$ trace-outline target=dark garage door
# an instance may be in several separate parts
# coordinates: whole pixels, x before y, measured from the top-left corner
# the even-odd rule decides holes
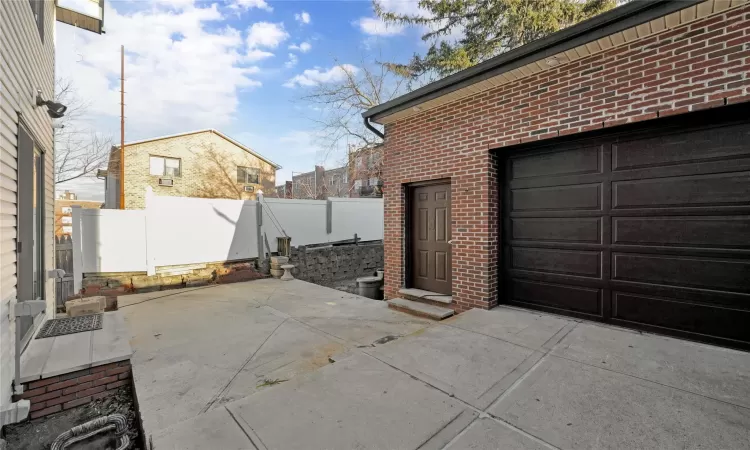
[[[670,126],[536,148],[510,155],[504,165],[503,226],[504,302],[537,308],[740,347],[750,347],[750,123],[699,126],[684,119],[680,128]]]

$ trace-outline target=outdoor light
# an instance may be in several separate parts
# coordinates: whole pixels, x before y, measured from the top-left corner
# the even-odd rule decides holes
[[[50,100],[43,100],[41,93],[41,89],[38,89],[38,94],[36,98],[36,106],[47,106],[49,116],[54,119],[62,118],[68,107],[60,103],[54,102]]]

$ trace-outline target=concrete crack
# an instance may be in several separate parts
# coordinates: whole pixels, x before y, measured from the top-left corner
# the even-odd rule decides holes
[[[223,397],[223,396],[228,390],[232,383],[236,378],[253,359],[256,355],[276,332],[288,319],[284,319],[280,324],[276,326],[273,330],[253,353],[250,357],[246,359],[242,365],[225,385],[206,405],[201,411],[201,415],[209,410],[214,403]]]

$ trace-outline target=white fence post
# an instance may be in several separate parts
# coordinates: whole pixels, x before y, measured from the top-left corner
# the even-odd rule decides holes
[[[73,269],[74,291],[75,294],[79,294],[82,287],[82,270],[83,266],[82,253],[82,232],[81,209],[80,205],[74,205],[72,208],[72,251]]]
[[[145,215],[145,227],[146,259],[147,275],[152,277],[156,273],[155,269],[154,254],[155,247],[152,244],[151,240],[154,239],[154,233],[150,232],[149,228],[153,225],[153,198],[154,196],[152,186],[147,186],[145,194],[145,207],[144,211]]]

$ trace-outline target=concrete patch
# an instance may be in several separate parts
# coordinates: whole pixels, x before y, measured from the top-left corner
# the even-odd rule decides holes
[[[423,332],[379,347],[361,349],[366,353],[370,354],[480,409],[486,408],[521,375],[542,357],[542,353],[479,334],[452,327],[438,325],[427,329]],[[523,365],[526,370],[515,370]]]
[[[227,405],[227,409],[236,417],[247,433],[266,448],[291,450],[300,449],[416,449],[446,426],[460,420],[472,420],[474,414],[457,401],[366,355],[357,354],[305,376],[297,378],[239,401]]]
[[[255,450],[256,448],[248,437],[237,424],[225,408],[218,408],[202,416],[198,419],[181,423],[152,435],[153,450],[199,450],[210,449],[233,450]]]
[[[602,448],[653,449],[733,449],[746,447],[750,436],[750,410],[709,399],[622,374],[554,357],[546,357],[521,383],[489,409],[490,413],[551,444],[562,449]]]
[[[518,345],[537,350],[541,350],[546,342],[567,326],[572,327],[576,322],[571,320],[545,314],[518,310],[512,308],[498,307],[489,311],[476,309],[465,312],[454,318],[448,319],[444,323],[451,326],[495,337]]]
[[[552,353],[556,355],[646,379],[735,404],[750,407],[750,353],[733,350],[671,338],[591,324],[582,323],[558,344]]]
[[[466,430],[464,433],[448,445],[444,450],[462,450],[466,449],[483,450],[549,450],[553,447],[548,446],[490,418],[476,419]]]

